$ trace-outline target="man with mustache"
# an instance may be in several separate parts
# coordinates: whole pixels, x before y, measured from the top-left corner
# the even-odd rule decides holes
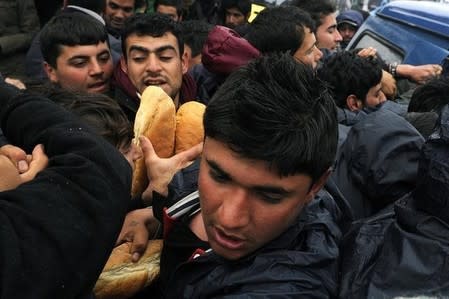
[[[129,18],[122,32],[122,49],[123,55],[119,64],[114,71],[114,78],[115,98],[127,115],[131,122],[134,122],[136,112],[139,105],[138,93],[142,94],[146,87],[152,85],[161,87],[172,99],[178,108],[182,103],[196,99],[196,84],[192,77],[186,73],[188,68],[186,55],[184,53],[184,42],[182,36],[181,25],[165,15],[155,14],[150,15],[144,14],[138,14]]]

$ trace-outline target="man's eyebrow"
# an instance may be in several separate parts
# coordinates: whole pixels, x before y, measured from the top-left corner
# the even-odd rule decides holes
[[[87,55],[76,55],[71,57],[67,60],[72,61],[78,59],[89,59],[89,56]]]
[[[172,50],[176,52],[175,46],[169,45],[162,46],[153,50],[140,46],[136,45],[132,45],[129,50],[129,52],[136,51],[142,52],[146,54],[148,54],[152,52],[156,53],[160,53],[165,51],[168,50]]]
[[[259,186],[255,185],[257,186],[251,186],[250,189],[257,192],[275,194],[281,195],[285,197],[286,197],[294,193],[295,192],[291,190],[287,190],[281,187],[276,186],[264,185]],[[232,177],[226,172],[215,162],[206,158],[206,162],[207,162],[210,168],[219,173],[226,178],[232,181]]]
[[[211,169],[212,169],[216,172],[220,173],[221,175],[226,177],[227,179],[231,179],[231,176],[226,172],[215,162],[206,158],[206,161]]]

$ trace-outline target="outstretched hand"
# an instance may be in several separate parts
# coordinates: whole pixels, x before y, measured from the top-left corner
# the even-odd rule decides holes
[[[152,209],[147,208],[139,209],[129,212],[126,216],[120,233],[115,245],[117,246],[125,242],[131,242],[130,253],[132,256],[132,261],[137,262],[145,251],[148,244],[149,237],[155,235],[159,226],[159,221],[154,217]]]
[[[144,158],[147,171],[147,176],[150,182],[147,188],[142,195],[142,199],[146,202],[151,202],[152,198],[152,192],[155,191],[162,195],[168,195],[168,185],[173,178],[176,172],[190,165],[196,158],[200,156],[203,146],[203,142],[185,151],[179,153],[169,158],[160,158],[156,153],[149,139],[143,136],[139,138]]]

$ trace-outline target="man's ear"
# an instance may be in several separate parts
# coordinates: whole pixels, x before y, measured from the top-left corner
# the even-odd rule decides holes
[[[58,77],[56,73],[56,69],[54,68],[49,64],[45,61],[43,62],[43,66],[45,73],[46,73],[48,78],[49,78],[50,82],[57,83],[59,82]]]
[[[362,104],[361,101],[354,95],[352,94],[348,96],[346,100],[346,105],[350,111],[357,111],[361,109],[362,108]]]
[[[314,183],[311,187],[309,191],[306,196],[306,203],[309,203],[315,196],[323,187],[326,182],[332,171],[332,169],[330,168],[325,172],[324,172],[322,176],[317,180]]]
[[[128,74],[128,70],[126,61],[123,55],[120,58],[120,67],[123,72],[127,74]]]
[[[187,51],[184,51],[181,57],[182,74],[185,75],[183,74],[187,73],[188,69],[188,60],[189,62],[188,56],[186,52]]]

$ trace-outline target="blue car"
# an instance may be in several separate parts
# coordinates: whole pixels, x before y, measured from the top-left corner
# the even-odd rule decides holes
[[[359,29],[349,44],[347,49],[371,47],[376,48],[381,57],[387,62],[395,62],[415,65],[428,64],[439,64],[443,66],[443,73],[449,75],[449,5],[445,4],[427,1],[395,1],[389,3],[375,11],[369,16]]]

